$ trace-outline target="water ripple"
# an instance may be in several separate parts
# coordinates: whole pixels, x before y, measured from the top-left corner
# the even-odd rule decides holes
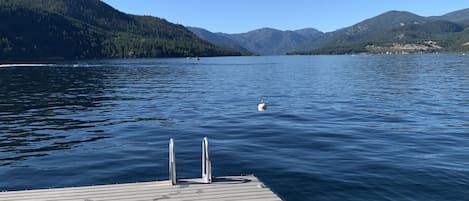
[[[6,66],[0,69],[0,186],[0,190],[13,190],[160,180],[167,179],[167,144],[170,137],[175,139],[178,162],[178,174],[182,177],[198,177],[200,173],[200,139],[206,136],[210,139],[214,175],[255,174],[285,200],[463,200],[469,196],[466,187],[469,183],[469,135],[469,58],[458,55],[376,55],[370,56],[238,57],[204,58],[196,62],[184,59],[143,59],[88,61],[36,66]],[[262,98],[269,105],[266,111],[258,112],[256,106]]]

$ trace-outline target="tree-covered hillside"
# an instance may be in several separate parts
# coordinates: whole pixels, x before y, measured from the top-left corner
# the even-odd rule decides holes
[[[309,40],[313,40],[321,36],[322,32],[315,30],[317,32],[313,33],[312,32],[313,29],[306,29],[295,31],[283,31],[275,29],[269,28],[262,28],[258,29],[244,33],[234,34],[221,34],[235,41],[247,49],[258,54],[263,55],[274,55],[285,54],[288,52],[296,49]]]
[[[335,31],[327,33],[312,43],[306,43],[311,51],[299,51],[289,53],[291,54],[345,54],[368,53],[401,53],[424,52],[469,52],[469,9],[457,11],[441,16],[423,17],[407,12],[391,11],[363,21],[352,26]]]
[[[284,54],[290,51],[298,49],[306,41],[313,40],[320,37],[323,33],[313,28],[308,28],[292,31],[283,31],[270,28],[264,28],[258,29],[244,33],[233,34],[221,33],[213,33],[201,28],[189,27],[191,31],[201,38],[207,41],[225,48],[233,50],[254,52],[253,53],[261,55],[275,55]]]
[[[202,39],[206,41],[221,47],[232,50],[237,51],[243,52],[246,54],[253,54],[248,50],[235,41],[224,35],[219,33],[213,33],[205,29],[194,27],[187,27],[187,29],[188,29]]]
[[[200,56],[239,55],[239,52],[227,50],[213,45],[202,40],[182,26],[170,23],[163,19],[147,16],[129,15],[121,12],[98,0],[1,0],[0,5],[0,61],[65,59],[106,58],[139,57],[167,57]]]

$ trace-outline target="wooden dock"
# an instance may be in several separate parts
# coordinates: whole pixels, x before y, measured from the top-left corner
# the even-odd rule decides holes
[[[222,201],[244,201],[248,200],[257,201],[280,201],[281,199],[254,176],[249,174],[248,176],[241,176],[219,177],[213,178],[213,182],[209,184],[203,183],[201,179],[196,179],[178,180],[177,185],[171,185],[171,181],[142,182],[138,183],[120,184],[64,188],[52,189],[0,192],[0,200],[3,201],[161,201],[177,201],[202,200],[207,201],[211,200]]]

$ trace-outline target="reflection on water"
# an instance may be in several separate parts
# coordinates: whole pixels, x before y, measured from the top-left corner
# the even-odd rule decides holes
[[[105,120],[91,120],[76,114],[82,114],[102,106],[101,103],[108,99],[104,95],[106,76],[108,69],[64,68],[56,67],[31,67],[29,68],[15,68],[1,69],[0,78],[0,89],[2,96],[0,103],[1,116],[0,121],[1,138],[0,149],[0,159],[4,165],[9,165],[15,160],[25,160],[29,157],[42,156],[47,155],[48,151],[66,149],[84,142],[94,141],[107,137],[87,132],[92,131],[96,124]],[[73,133],[72,135],[66,133]]]
[[[175,73],[165,68],[131,68],[131,66],[122,67],[111,64],[107,65],[75,65],[71,66],[57,65],[23,68],[13,68],[1,69],[0,80],[0,91],[2,95],[0,102],[0,141],[0,157],[1,165],[10,165],[15,160],[24,160],[28,157],[45,156],[50,151],[65,149],[69,149],[74,146],[78,146],[82,143],[90,142],[111,137],[103,130],[106,126],[132,122],[150,121],[154,120],[163,122],[167,120],[161,117],[131,117],[119,118],[120,109],[115,107],[122,102],[138,100],[145,101],[151,99],[143,97],[153,88],[149,86],[136,90],[131,89],[133,83],[141,79],[152,79],[163,77],[165,79],[159,79],[157,84],[165,83],[169,73]],[[172,74],[171,79],[175,78],[176,74]]]
[[[182,177],[198,177],[200,173],[200,141],[205,135],[210,139],[214,175],[255,174],[285,200],[460,200],[469,196],[466,187],[469,183],[469,135],[469,58],[458,55],[367,55],[361,56],[316,56],[240,57],[203,58],[199,61],[180,59],[144,59],[99,61],[32,67],[5,67],[0,69],[0,190],[14,190],[119,183],[167,179],[167,145],[169,137],[174,137],[178,156],[178,175]],[[257,112],[257,105],[262,98],[270,108],[264,112]]]

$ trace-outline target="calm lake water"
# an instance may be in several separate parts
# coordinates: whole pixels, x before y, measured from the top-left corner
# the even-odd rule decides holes
[[[203,58],[199,61],[192,59],[140,59],[96,61],[33,67],[12,67],[0,68],[0,191],[148,181],[168,179],[168,138],[174,138],[176,147],[178,176],[184,178],[200,177],[200,144],[203,137],[209,138],[214,176],[254,174],[285,200],[358,200],[469,200],[469,55],[376,55],[372,56],[288,56]],[[257,112],[257,105],[262,98],[268,105],[266,112]]]

